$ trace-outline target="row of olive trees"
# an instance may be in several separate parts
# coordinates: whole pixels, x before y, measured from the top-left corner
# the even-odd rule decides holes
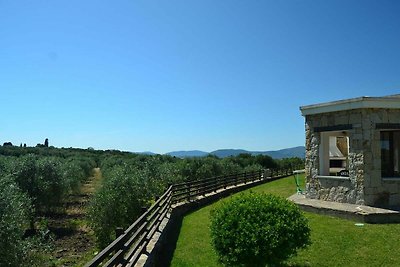
[[[0,266],[19,266],[22,261],[26,259],[28,251],[28,244],[23,238],[25,229],[29,223],[31,212],[31,205],[29,199],[18,186],[15,181],[8,176],[0,176],[0,257]]]
[[[111,157],[105,158],[102,162],[101,167],[103,179],[102,185],[98,190],[92,199],[89,211],[89,218],[93,229],[96,236],[98,245],[102,248],[109,244],[115,237],[115,228],[120,227],[127,228],[134,220],[140,216],[144,207],[150,207],[156,196],[160,196],[167,185],[176,181],[181,181],[182,178],[177,167],[178,160],[170,157],[160,156],[140,156],[132,158]]]
[[[249,172],[267,168],[278,168],[281,163],[268,156],[252,156],[248,154],[242,154],[235,157],[219,158],[212,156],[201,158],[194,158],[180,159],[168,156],[155,156],[137,155],[104,157],[101,161],[101,168],[103,175],[103,184],[93,198],[90,207],[89,218],[98,242],[99,247],[103,248],[115,238],[115,228],[120,227],[126,228],[141,215],[143,208],[149,207],[157,197],[161,195],[170,184],[193,180],[199,180],[217,176],[243,172]],[[290,163],[295,164],[295,160],[286,160],[285,166]]]
[[[42,157],[30,154],[25,156],[17,158],[7,158],[8,169],[8,174],[17,184],[22,191],[27,194],[31,201],[36,214],[43,212],[51,211],[55,207],[59,206],[64,197],[71,191],[77,191],[80,187],[80,185],[89,175],[94,166],[94,162],[89,159],[81,158],[74,158],[64,159],[53,157]]]
[[[46,157],[29,154],[19,157],[8,157],[0,156],[0,262],[0,266],[21,266],[25,263],[28,264],[30,247],[29,238],[24,237],[28,230],[35,233],[35,223],[38,217],[45,212],[50,211],[61,206],[63,198],[70,192],[78,190],[80,185],[87,177],[90,169],[94,168],[94,163],[91,159],[85,158],[68,158]]]

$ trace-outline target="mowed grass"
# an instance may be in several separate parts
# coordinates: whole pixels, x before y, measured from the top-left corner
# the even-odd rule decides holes
[[[400,266],[400,224],[388,224],[384,225],[368,224],[356,227],[355,222],[338,218],[310,213],[304,213],[310,222],[312,243],[307,249],[300,251],[298,255],[287,262],[287,266]],[[180,267],[187,266],[205,267],[222,266],[217,260],[217,256],[211,245],[209,226],[209,215],[211,210],[218,206],[220,202],[216,202],[184,217],[171,265]],[[296,192],[293,176],[249,189],[255,192],[265,192],[287,197]],[[225,198],[219,201],[226,201]]]

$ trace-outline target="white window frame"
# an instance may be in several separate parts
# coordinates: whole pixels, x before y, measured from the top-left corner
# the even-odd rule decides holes
[[[330,150],[329,139],[331,136],[340,137],[342,136],[347,137],[347,147],[348,151],[346,152],[349,152],[349,141],[348,132],[346,131],[326,131],[324,132],[320,132],[319,156],[319,173],[318,177],[321,178],[327,178],[343,180],[348,180],[349,178],[350,177],[342,176],[334,176],[330,174]],[[347,156],[347,163],[348,161],[348,154]]]

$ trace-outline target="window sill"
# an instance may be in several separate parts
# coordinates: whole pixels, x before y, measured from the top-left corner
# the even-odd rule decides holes
[[[382,177],[382,180],[385,181],[399,181],[400,183],[400,177]]]
[[[327,179],[338,180],[342,180],[347,181],[351,179],[349,177],[341,176],[317,176],[318,179]]]

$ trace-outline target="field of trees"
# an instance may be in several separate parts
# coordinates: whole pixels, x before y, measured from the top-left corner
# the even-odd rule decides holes
[[[61,149],[47,146],[35,147],[17,147],[8,145],[0,147],[0,241],[0,266],[70,266],[81,265],[115,238],[115,229],[119,227],[126,228],[142,213],[143,209],[150,206],[170,184],[228,174],[258,170],[266,168],[290,167],[297,168],[303,164],[302,160],[297,158],[277,160],[262,155],[254,156],[247,154],[220,159],[214,156],[182,159],[164,155],[144,155],[112,150],[103,151],[90,149]]]

